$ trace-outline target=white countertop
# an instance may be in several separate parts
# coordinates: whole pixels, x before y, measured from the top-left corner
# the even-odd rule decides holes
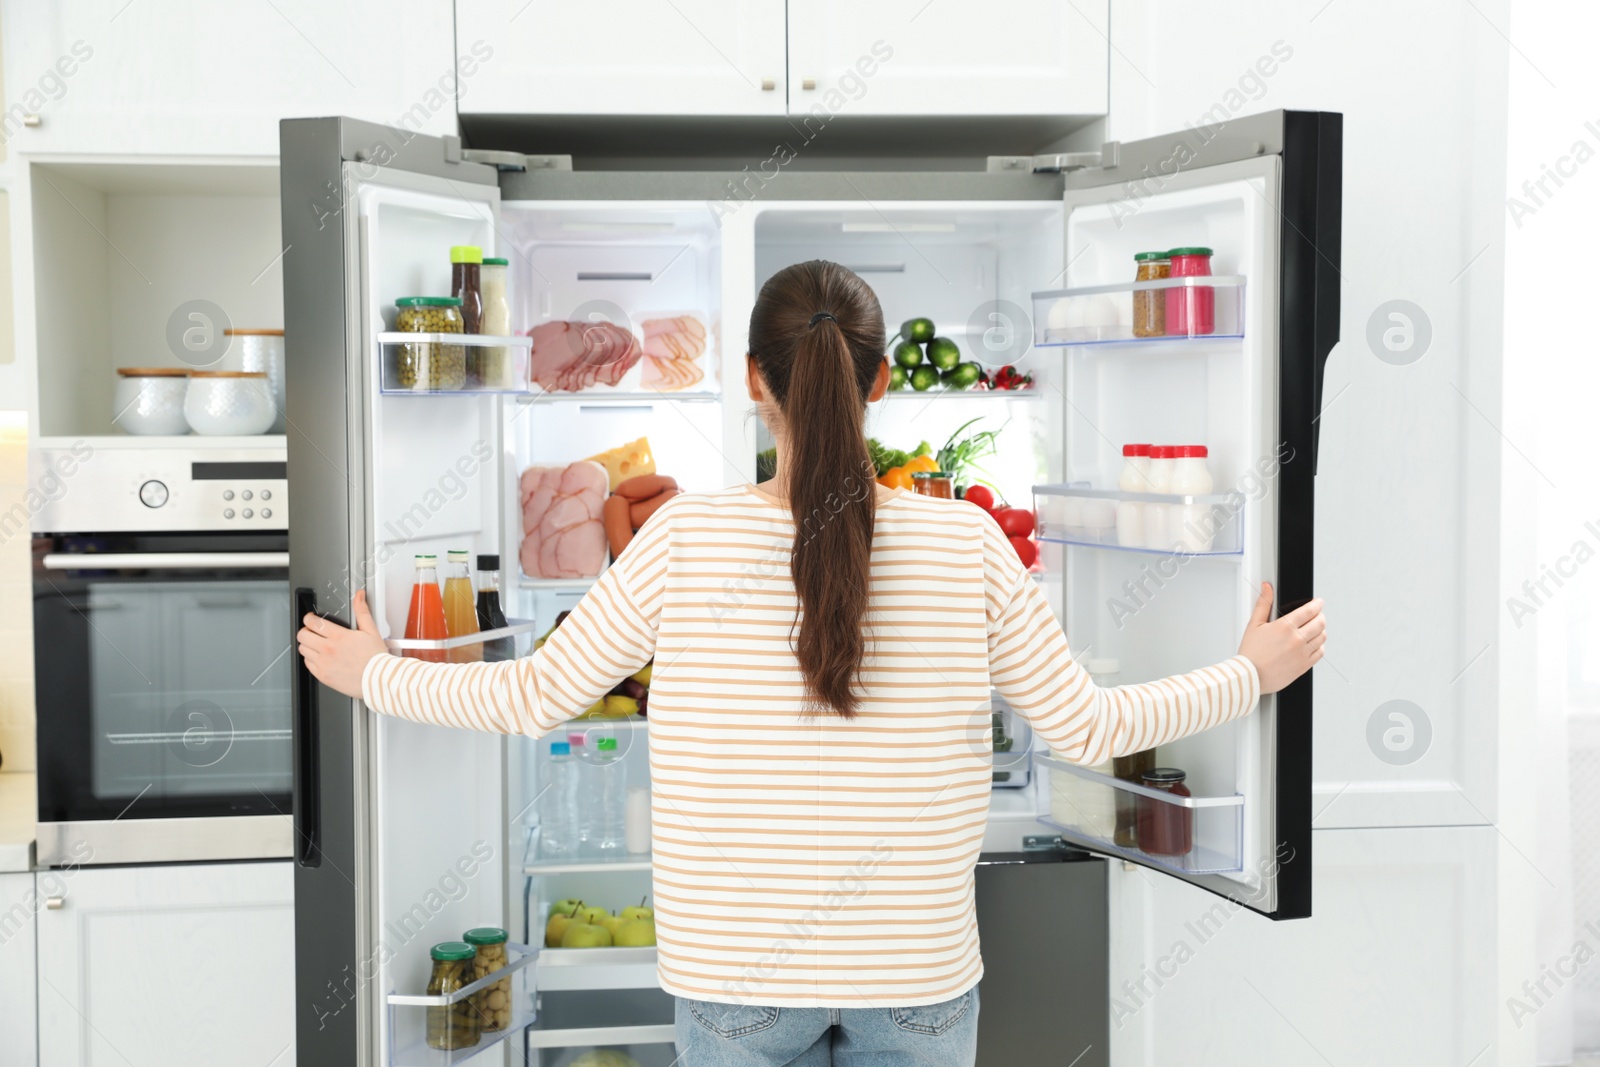
[[[0,772],[0,872],[21,872],[32,870],[37,817],[37,799],[34,774],[30,772]]]

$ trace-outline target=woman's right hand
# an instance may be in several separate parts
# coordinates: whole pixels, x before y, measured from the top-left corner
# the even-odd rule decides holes
[[[1270,583],[1262,582],[1261,593],[1241,641],[1239,653],[1249,659],[1256,668],[1262,695],[1279,692],[1322,659],[1326,638],[1326,619],[1322,612],[1323,600],[1316,598],[1277,620],[1270,620],[1273,603],[1273,590]]]

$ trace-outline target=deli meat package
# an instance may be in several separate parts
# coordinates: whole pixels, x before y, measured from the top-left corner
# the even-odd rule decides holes
[[[699,362],[707,347],[707,332],[705,326],[693,314],[643,320],[642,324],[644,358],[641,384],[644,388],[665,391],[675,391],[690,388],[700,383],[705,374]]]
[[[563,466],[534,466],[522,471],[520,489],[523,538],[519,552],[523,573],[532,578],[580,578],[600,575],[607,557],[607,541],[601,512],[609,490],[609,476],[605,466],[592,460],[584,460]]]
[[[529,376],[531,381],[548,391],[575,392],[597,384],[615,386],[639,360],[644,351],[630,329],[605,322],[590,322],[555,320],[533,328],[529,333],[533,341],[529,358]]]

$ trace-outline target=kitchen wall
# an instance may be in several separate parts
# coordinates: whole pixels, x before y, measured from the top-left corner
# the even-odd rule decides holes
[[[7,608],[0,612],[0,754],[4,770],[34,770],[34,710],[30,568],[30,538],[24,498],[27,486],[26,455],[28,429],[24,412],[7,410],[8,398],[0,397],[0,604]],[[6,188],[11,172],[6,138],[0,135],[0,364],[11,364],[15,358],[12,294],[12,275],[9,194]],[[0,71],[0,114],[5,110],[3,71]]]
[[[1327,660],[1315,673],[1314,918],[1277,927],[1228,911],[1191,887],[1116,869],[1127,905],[1114,915],[1113,1062],[1241,1065],[1297,1063],[1528,1064],[1533,1030],[1508,1019],[1503,1000],[1527,976],[1532,842],[1524,722],[1517,686],[1531,668],[1531,647],[1508,634],[1497,579],[1531,564],[1532,546],[1501,527],[1505,466],[1521,463],[1502,435],[1502,341],[1509,4],[1447,0],[1204,0],[1178,5],[1145,0],[1114,0],[1110,137],[1128,141],[1282,107],[1343,112],[1344,152],[1341,337],[1326,371],[1317,498],[1316,584],[1331,621]]]

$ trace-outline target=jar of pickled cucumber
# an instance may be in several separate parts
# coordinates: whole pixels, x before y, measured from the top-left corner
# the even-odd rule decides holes
[[[389,381],[397,388],[421,391],[452,391],[462,389],[466,382],[465,363],[465,347],[461,345],[418,341],[391,346],[392,364],[389,369]],[[465,332],[459,297],[405,297],[396,301],[396,331],[408,333],[459,334]]]
[[[426,1043],[431,1048],[448,1051],[469,1048],[478,1044],[481,1030],[479,1011],[473,1002],[475,998],[469,997],[447,1005],[428,1006],[426,1010]],[[450,941],[434,945],[430,951],[432,972],[426,991],[428,995],[450,994],[474,981],[474,962],[476,951],[473,946],[461,941]]]
[[[508,963],[507,947],[508,933],[505,929],[485,927],[468,930],[463,935],[463,940],[475,948],[476,954],[473,963],[473,980],[479,979],[492,972],[503,969]],[[474,998],[483,1032],[504,1030],[510,1025],[512,1001],[512,979],[508,976],[482,989]]]

